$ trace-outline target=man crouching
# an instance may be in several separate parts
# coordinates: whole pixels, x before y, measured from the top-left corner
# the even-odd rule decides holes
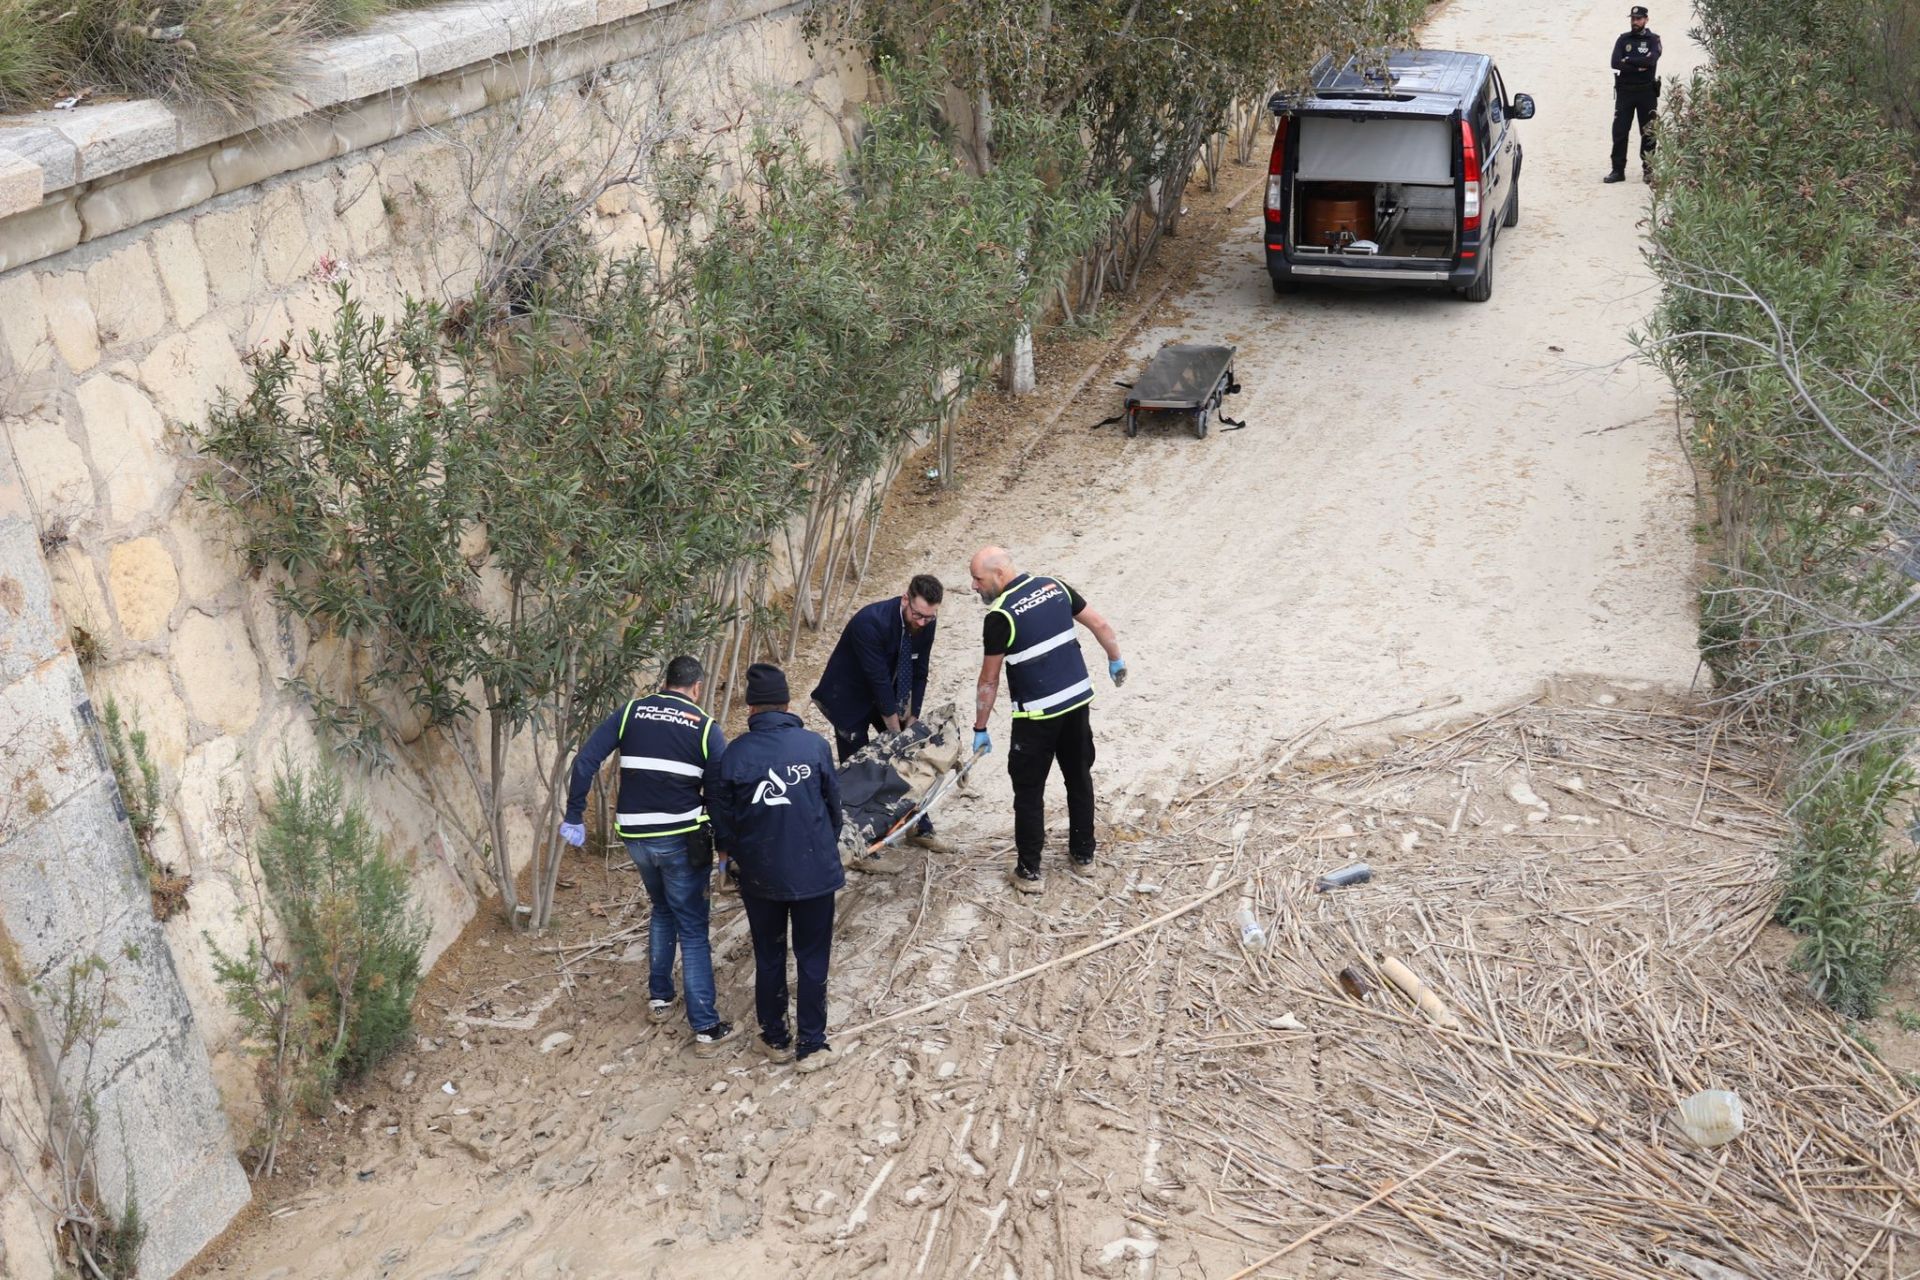
[[[790,699],[785,673],[770,664],[753,664],[747,672],[748,731],[707,769],[705,789],[716,849],[736,867],[756,958],[756,1008],[764,1046],[775,1061],[797,1060],[798,1070],[813,1071],[830,1064],[833,1054],[826,1041],[827,983],[836,893],[846,882],[836,842],[842,822],[839,791],[831,747],[788,710]],[[789,1032],[787,966],[789,937],[797,973],[797,1038]]]

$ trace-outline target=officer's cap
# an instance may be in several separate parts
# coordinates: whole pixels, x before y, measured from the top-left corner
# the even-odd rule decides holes
[[[1630,18],[1645,18],[1649,17],[1648,9],[1644,6],[1636,5],[1631,8],[1629,14]]]

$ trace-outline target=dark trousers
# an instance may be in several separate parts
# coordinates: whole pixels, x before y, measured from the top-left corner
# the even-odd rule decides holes
[[[875,715],[867,723],[852,731],[844,731],[835,726],[834,731],[837,763],[844,764],[855,754],[870,744],[872,732],[885,730],[885,722]],[[916,834],[931,835],[934,829],[928,816],[923,815],[915,827]]]
[[[1030,872],[1038,872],[1045,839],[1045,786],[1053,764],[1058,761],[1068,799],[1070,857],[1083,862],[1094,855],[1094,795],[1091,773],[1096,753],[1091,729],[1090,705],[1049,719],[1016,718],[1012,725],[1008,770],[1014,792],[1015,841],[1019,867]]]
[[[1650,163],[1649,157],[1655,149],[1659,84],[1639,86],[1615,86],[1616,107],[1612,127],[1612,168],[1614,172],[1625,172],[1629,134],[1637,117],[1640,136],[1639,148],[1643,166]]]
[[[827,985],[836,896],[832,893],[796,901],[779,901],[742,894],[742,899],[749,925],[756,965],[755,995],[757,1016],[764,1040],[781,1046],[790,1043],[787,1015],[789,996],[786,965],[790,938],[797,978],[797,1050],[803,1055],[826,1045]]]

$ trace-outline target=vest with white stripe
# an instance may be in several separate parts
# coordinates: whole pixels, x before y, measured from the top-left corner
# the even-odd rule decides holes
[[[616,830],[624,839],[658,837],[692,832],[708,821],[701,799],[711,718],[693,702],[672,693],[659,693],[630,702],[622,721],[619,743],[620,765]]]
[[[1045,719],[1061,715],[1092,702],[1092,683],[1075,636],[1071,601],[1067,588],[1052,579],[1024,575],[1008,587],[989,608],[1008,617],[1013,638],[1004,662],[1015,718]]]

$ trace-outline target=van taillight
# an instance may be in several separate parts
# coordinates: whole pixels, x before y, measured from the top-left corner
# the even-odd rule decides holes
[[[1285,146],[1288,133],[1288,117],[1282,116],[1276,120],[1275,137],[1271,154],[1265,204],[1265,219],[1270,225],[1282,222],[1282,207],[1284,200],[1284,180],[1282,173]]]
[[[1461,120],[1464,184],[1464,199],[1462,217],[1462,230],[1478,230],[1481,220],[1481,171],[1471,121]]]

